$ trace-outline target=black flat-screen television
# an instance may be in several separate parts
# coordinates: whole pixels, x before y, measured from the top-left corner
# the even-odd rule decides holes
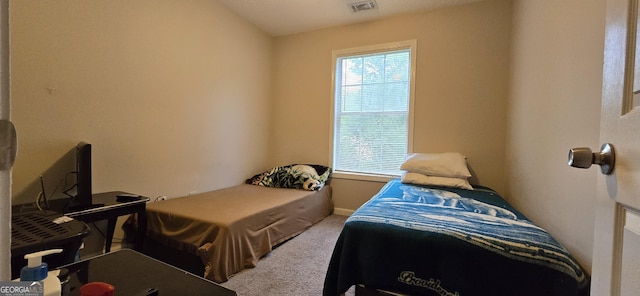
[[[70,208],[74,208],[78,209],[85,208],[90,208],[93,206],[92,199],[92,163],[91,144],[80,142],[76,147],[76,189],[77,193],[70,206]]]

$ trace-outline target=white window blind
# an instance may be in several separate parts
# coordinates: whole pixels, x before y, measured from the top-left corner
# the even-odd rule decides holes
[[[335,55],[334,92],[333,145],[333,167],[336,172],[359,173],[379,175],[398,175],[400,166],[409,151],[412,84],[412,46],[404,46],[389,49],[386,45],[380,50],[339,55]]]

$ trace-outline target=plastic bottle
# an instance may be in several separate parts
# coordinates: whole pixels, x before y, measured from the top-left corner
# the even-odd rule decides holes
[[[25,255],[24,258],[28,260],[28,265],[22,268],[20,274],[20,281],[31,281],[29,282],[37,281],[41,283],[44,290],[44,296],[61,296],[61,285],[59,279],[55,276],[48,277],[49,272],[47,263],[42,261],[42,257],[50,254],[61,253],[63,249],[53,249],[33,253]]]

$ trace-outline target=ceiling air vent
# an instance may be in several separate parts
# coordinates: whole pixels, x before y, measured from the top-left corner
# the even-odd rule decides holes
[[[350,3],[348,5],[352,12],[354,13],[373,9],[377,8],[377,6],[376,2],[372,0],[373,1],[366,1]]]

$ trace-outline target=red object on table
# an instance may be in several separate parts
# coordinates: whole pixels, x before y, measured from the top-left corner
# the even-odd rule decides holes
[[[80,288],[80,296],[114,296],[114,286],[107,283],[101,282],[91,282],[84,285]]]

